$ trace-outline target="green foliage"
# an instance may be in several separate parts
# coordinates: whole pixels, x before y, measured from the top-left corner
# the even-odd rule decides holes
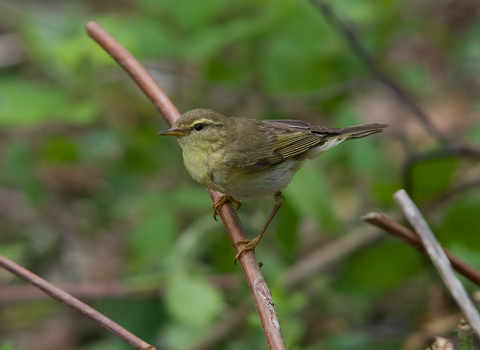
[[[221,294],[206,281],[199,276],[189,276],[182,271],[173,275],[169,284],[169,289],[166,296],[166,301],[170,312],[178,321],[199,327],[209,323],[217,316],[221,310],[222,304],[222,299]]]
[[[165,212],[155,213],[153,216],[145,218],[135,226],[132,229],[131,235],[129,237],[129,245],[132,250],[132,266],[135,268],[150,266],[151,267],[158,266],[157,262],[167,252],[171,246],[175,226],[173,218],[169,212]]]
[[[297,232],[300,219],[300,215],[295,209],[293,205],[288,201],[280,208],[282,209],[279,215],[280,218],[277,218],[278,222],[277,236],[282,246],[285,250],[287,252],[287,256],[292,256],[296,251],[298,247],[298,237]]]
[[[331,206],[331,199],[332,195],[329,189],[328,180],[320,169],[313,164],[307,163],[296,175],[291,184],[283,191],[286,197],[293,205],[299,213],[306,214],[316,218],[322,226],[329,230],[333,230],[337,229],[339,224],[338,219]]]
[[[0,97],[3,101],[0,105],[0,127],[13,126],[20,126],[29,127],[38,125],[53,120],[78,124],[90,123],[98,113],[98,107],[94,101],[74,101],[68,93],[59,87],[51,86],[53,85],[32,81],[23,81],[11,78],[4,77],[0,86]]]
[[[157,300],[138,300],[126,298],[121,300],[102,300],[94,305],[97,310],[121,325],[137,336],[148,342],[153,342],[159,328],[164,322],[166,315],[165,311]],[[112,336],[109,336],[114,339],[113,343],[118,348],[124,348],[125,344]]]
[[[425,161],[415,164],[412,171],[411,178],[413,190],[413,194],[412,195],[414,199],[420,202],[438,195],[447,189],[451,182],[453,174],[457,168],[458,160],[454,158]]]
[[[7,342],[0,346],[0,350],[15,350],[15,349],[14,345],[10,342]]]
[[[307,350],[322,349],[351,350],[360,349],[383,350],[394,350],[401,349],[401,341],[387,337],[390,339],[384,339],[379,342],[373,343],[367,334],[358,332],[350,332],[348,333],[342,333],[333,335],[326,338],[326,339],[314,344],[312,347],[308,347]]]
[[[379,293],[396,287],[419,272],[422,266],[422,260],[420,254],[414,249],[402,243],[396,242],[387,242],[357,254],[349,261],[345,277],[340,284],[345,288],[349,288],[357,290],[364,290],[368,292]]]
[[[478,190],[466,196],[460,198],[456,201],[447,209],[443,219],[442,227],[438,233],[442,242],[447,246],[456,243],[464,245],[467,247],[477,247],[480,243],[480,239],[479,235],[473,233],[476,227],[480,227],[480,201],[478,195]]]

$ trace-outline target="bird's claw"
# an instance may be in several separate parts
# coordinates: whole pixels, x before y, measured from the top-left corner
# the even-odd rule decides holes
[[[242,203],[241,201],[237,200],[231,196],[227,195],[222,195],[215,200],[212,205],[213,213],[213,218],[217,221],[218,221],[216,217],[219,213],[219,209],[227,202],[230,202],[235,204],[236,208],[235,210],[237,210],[241,207]]]
[[[244,253],[248,251],[252,251],[254,252],[260,241],[259,237],[257,237],[252,240],[244,240],[238,241],[233,245],[235,246],[239,244],[245,244],[245,246],[237,253],[234,261],[234,265],[236,265],[236,263]]]

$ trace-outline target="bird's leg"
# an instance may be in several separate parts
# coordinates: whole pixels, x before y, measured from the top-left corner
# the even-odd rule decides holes
[[[258,246],[263,235],[276,214],[279,209],[286,199],[280,191],[274,194],[274,199],[275,205],[262,231],[257,237],[252,240],[242,240],[235,243],[234,245],[241,244],[246,244],[238,254],[236,255],[234,263],[236,264],[236,261],[247,251],[254,250]]]
[[[222,195],[216,199],[213,203],[212,205],[213,213],[213,218],[217,221],[216,217],[218,213],[218,210],[227,202],[231,202],[235,204],[236,206],[236,210],[237,210],[241,207],[242,203],[241,201],[235,199],[231,196],[227,195]]]

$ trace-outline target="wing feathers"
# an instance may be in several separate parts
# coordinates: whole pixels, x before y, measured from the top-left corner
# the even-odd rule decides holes
[[[252,149],[251,145],[245,145],[245,152],[237,152],[240,153],[237,159],[231,159],[229,163],[233,166],[251,170],[261,170],[290,158],[302,155],[309,158],[313,155],[320,154],[329,149],[348,139],[355,139],[381,132],[386,129],[389,125],[383,124],[368,124],[343,128],[330,128],[322,126],[311,126],[306,122],[294,120],[264,120],[266,121],[257,122],[260,127],[259,131],[262,136],[269,135],[263,140],[264,144]]]

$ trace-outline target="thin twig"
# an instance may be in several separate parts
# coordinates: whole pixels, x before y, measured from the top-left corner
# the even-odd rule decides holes
[[[395,193],[394,198],[402,210],[406,218],[418,234],[427,253],[441,275],[450,292],[472,327],[478,337],[480,338],[480,316],[461,283],[456,276],[448,259],[445,253],[417,207],[404,190],[401,190]]]
[[[412,231],[393,220],[382,214],[376,213],[370,213],[362,217],[362,220],[380,228],[405,242],[421,252],[426,252],[418,236]],[[472,266],[468,264],[446,249],[443,249],[450,262],[455,270],[480,287],[480,272]]]
[[[153,79],[134,57],[104,29],[98,24],[92,21],[87,24],[87,33],[98,43],[119,63],[163,115],[170,126],[180,115],[177,109]],[[286,349],[277,315],[270,291],[264,279],[257,261],[253,252],[249,251],[241,256],[240,263],[245,274],[258,310],[270,349]],[[231,204],[227,203],[220,208],[219,213],[232,241],[238,253],[240,247],[234,243],[247,239],[240,221]],[[212,201],[222,194],[209,190]]]
[[[156,284],[155,286],[151,284],[133,288],[126,282],[113,281],[111,282],[95,282],[56,284],[57,287],[77,298],[86,299],[111,298],[123,298],[131,296],[146,298],[161,297],[165,294],[165,288]],[[50,297],[37,288],[29,284],[24,284],[4,285],[0,284],[0,303],[21,302],[32,300],[47,299]],[[238,275],[234,274],[224,274],[220,275],[212,275],[208,277],[209,283],[217,288],[222,290],[237,289],[241,281]]]
[[[136,349],[143,350],[156,350],[153,346],[145,342],[94,309],[80,301],[64,291],[58,288],[24,268],[4,257],[0,255],[0,266],[9,271],[13,274],[37,287],[53,298],[63,303],[92,320],[93,321]]]
[[[451,145],[452,141],[431,122],[426,114],[401,87],[387,76],[367,51],[360,43],[356,36],[354,31],[345,23],[340,20],[335,14],[331,6],[324,1],[320,0],[312,0],[313,3],[318,6],[331,26],[344,36],[356,54],[377,79],[393,91],[398,98],[410,109],[428,131],[440,142],[447,145]]]

